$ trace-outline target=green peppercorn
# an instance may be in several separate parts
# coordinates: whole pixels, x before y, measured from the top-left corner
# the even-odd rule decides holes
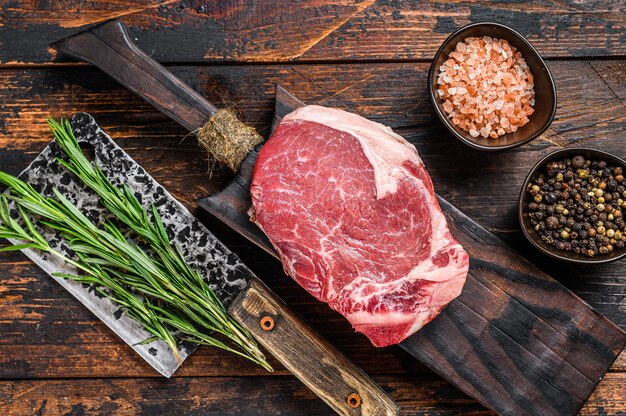
[[[601,203],[599,203],[596,207],[598,211],[602,212],[603,211],[605,210],[605,205]],[[537,202],[539,202],[538,200]]]
[[[595,192],[594,191],[596,197],[601,197],[604,193],[602,189],[596,189]]]
[[[533,198],[536,203],[538,203],[542,201],[542,195],[540,194],[538,194],[533,197],[535,198]]]
[[[609,221],[613,221],[614,220],[614,216],[611,212],[611,214],[608,214],[607,218]]]
[[[616,230],[618,231],[615,231],[615,233],[614,237],[616,240],[620,240],[622,237],[622,232],[620,230]]]
[[[605,203],[605,198],[603,197],[599,197],[598,199],[597,197],[597,202],[601,204]]]
[[[606,233],[606,228],[603,226],[598,226],[596,230],[598,234],[603,235]]]
[[[588,170],[580,169],[577,172],[579,177],[582,179],[588,178],[589,172]]]
[[[563,215],[567,216],[568,214],[569,216],[569,210],[565,209],[563,209],[563,213],[562,211]]]
[[[615,234],[615,231],[613,229],[610,229],[606,230],[606,236],[610,238],[613,238]]]
[[[563,180],[563,174],[561,173],[559,173],[557,174],[555,179],[560,182],[561,181]]]
[[[540,192],[540,187],[537,185],[532,185],[531,188],[531,194],[535,195]]]
[[[560,235],[562,239],[566,239],[569,238],[569,233],[565,230],[563,230],[560,234]]]

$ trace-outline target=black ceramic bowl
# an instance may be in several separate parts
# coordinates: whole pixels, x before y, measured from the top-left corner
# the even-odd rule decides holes
[[[524,234],[531,244],[543,253],[553,258],[567,262],[581,264],[599,264],[612,262],[620,259],[626,256],[626,248],[620,250],[617,249],[607,255],[601,255],[591,258],[571,252],[561,251],[547,244],[540,239],[531,225],[529,219],[527,206],[530,201],[530,197],[526,191],[528,185],[534,177],[543,172],[548,163],[555,160],[561,160],[567,158],[571,158],[577,155],[581,155],[587,159],[594,160],[604,160],[611,165],[616,166],[621,166],[626,172],[626,162],[622,159],[614,155],[601,151],[583,148],[570,148],[556,151],[548,155],[539,161],[530,171],[523,184],[520,194],[518,204],[518,216],[521,227]]]
[[[474,148],[487,151],[495,151],[509,149],[527,143],[536,138],[546,130],[553,120],[556,110],[556,91],[552,77],[545,63],[533,46],[520,34],[504,25],[493,23],[478,23],[463,27],[448,37],[437,52],[431,65],[428,78],[429,95],[437,114],[444,124],[457,139]],[[438,86],[437,81],[440,66],[447,60],[450,53],[455,50],[457,43],[462,41],[469,37],[481,37],[488,36],[506,40],[520,52],[527,63],[534,78],[535,100],[534,112],[529,118],[529,122],[514,133],[508,133],[495,139],[479,137],[474,138],[467,132],[455,126],[443,109],[443,104],[437,93]]]

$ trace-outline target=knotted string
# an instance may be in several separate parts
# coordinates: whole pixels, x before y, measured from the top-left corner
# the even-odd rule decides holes
[[[255,129],[247,125],[238,119],[234,111],[230,109],[220,109],[217,113],[212,116],[206,124],[197,131],[198,142],[205,148],[208,153],[210,162],[218,162],[227,166],[234,171],[238,171],[243,161],[247,155],[255,146],[263,141],[263,138],[257,133]]]

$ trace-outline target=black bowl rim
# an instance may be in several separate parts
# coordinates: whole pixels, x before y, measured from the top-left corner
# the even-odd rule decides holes
[[[538,244],[530,235],[524,221],[524,211],[525,190],[532,177],[537,173],[538,169],[550,160],[555,159],[559,154],[575,152],[586,152],[597,155],[600,157],[607,157],[618,160],[622,165],[626,169],[626,161],[620,157],[608,152],[590,148],[582,147],[571,147],[557,150],[541,158],[530,170],[523,183],[518,200],[518,221],[524,235],[531,244],[542,253],[552,258],[562,261],[575,264],[604,264],[618,261],[626,256],[626,248],[624,248],[622,253],[616,256],[608,258],[602,257],[587,258],[581,255],[579,259],[571,258],[560,255],[555,251],[550,250]]]
[[[544,60],[534,46],[523,36],[513,29],[501,23],[489,22],[479,22],[467,25],[457,30],[447,37],[437,51],[433,59],[429,70],[428,79],[428,89],[431,102],[438,116],[447,128],[456,138],[472,148],[485,151],[500,151],[514,148],[525,144],[535,139],[545,132],[552,123],[555,117],[557,108],[557,92],[554,80],[549,69]],[[437,100],[432,87],[436,69],[436,63],[446,47],[453,37],[466,30],[478,26],[497,26],[509,32],[520,39],[524,43],[536,54],[544,68],[550,83],[552,93],[554,97],[551,114],[546,123],[536,132],[525,139],[511,144],[499,146],[488,146],[482,145],[468,139],[456,131],[456,127],[452,125],[447,115],[443,113],[439,107]]]

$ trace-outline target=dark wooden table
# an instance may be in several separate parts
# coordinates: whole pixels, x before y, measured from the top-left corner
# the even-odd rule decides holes
[[[622,1],[499,2],[492,4],[372,0],[330,2],[229,0],[216,2],[183,0],[156,1],[62,2],[0,0],[0,169],[16,174],[51,140],[45,121],[47,116],[69,116],[76,111],[88,111],[113,138],[193,212],[197,212],[195,199],[218,190],[230,179],[227,172],[208,177],[206,159],[183,129],[94,68],[55,56],[48,43],[92,25],[119,16],[131,29],[139,45],[212,101],[238,107],[245,120],[266,133],[272,116],[274,83],[279,82],[308,102],[349,109],[390,126],[416,145],[431,174],[438,193],[502,238],[626,330],[626,262],[596,267],[574,267],[557,263],[539,255],[521,236],[516,219],[516,199],[524,176],[540,157],[560,147],[587,146],[626,156],[626,4]],[[329,414],[329,409],[281,366],[273,375],[217,349],[200,348],[169,381],[161,377],[80,304],[21,253],[0,255],[0,415],[63,414]],[[469,149],[451,137],[436,118],[426,95],[426,77],[430,59],[448,34],[467,23],[492,20],[512,26],[526,36],[547,59],[559,92],[557,118],[545,134],[527,146],[499,154],[485,154]],[[374,349],[362,335],[353,333],[348,323],[286,278],[277,262],[219,226],[213,230],[281,297],[386,389],[408,415],[485,415],[490,413],[397,348]],[[583,409],[582,414],[626,415],[626,353],[622,354]]]

